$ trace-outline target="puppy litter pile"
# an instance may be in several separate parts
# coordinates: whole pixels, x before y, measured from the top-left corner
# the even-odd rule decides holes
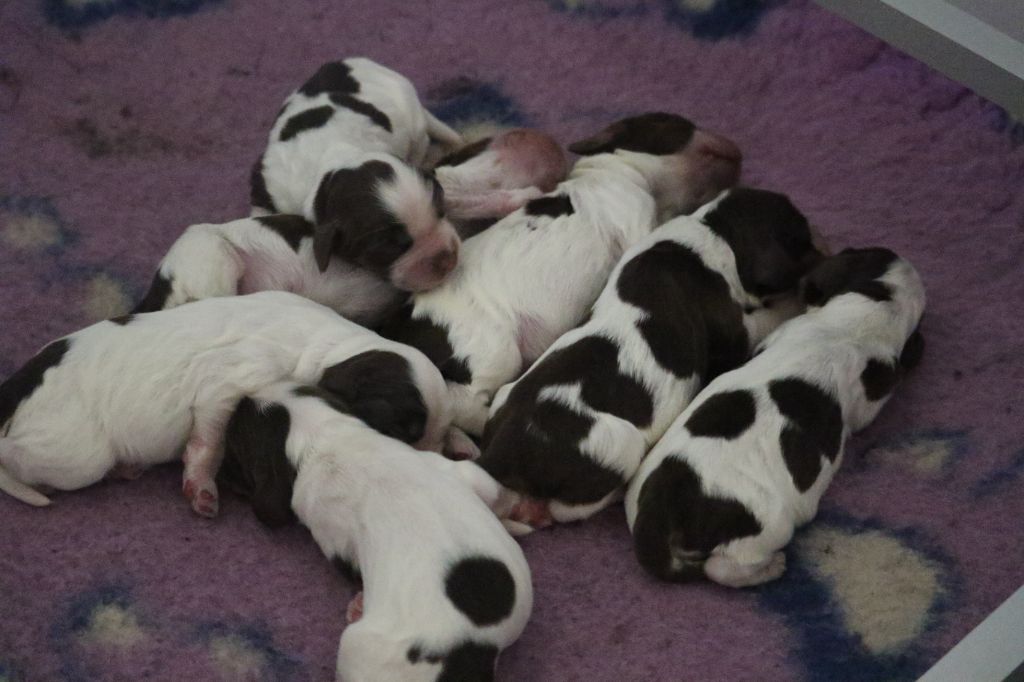
[[[516,534],[589,517],[627,494],[627,514],[640,564],[668,582],[709,579],[736,588],[775,580],[786,570],[783,549],[796,527],[810,521],[839,462],[847,434],[870,424],[904,373],[920,359],[924,289],[912,266],[886,249],[849,249],[831,257],[802,214],[782,194],[736,187],[742,155],[734,143],[675,114],[656,112],[625,118],[568,148],[582,156],[564,181],[564,155],[552,139],[537,131],[515,130],[469,144],[421,106],[408,79],[366,58],[325,63],[286,100],[250,178],[254,218],[189,227],[161,263],[149,290],[135,310],[52,342],[1,386],[0,488],[31,505],[51,503],[37,488],[75,490],[109,476],[136,478],[147,467],[182,456],[184,496],[199,516],[218,515],[220,482],[249,499],[258,518],[271,527],[301,520],[329,559],[365,588],[350,603],[337,657],[338,680],[493,680],[498,656],[526,627],[534,598],[526,559],[502,526]],[[476,225],[464,247],[446,213],[461,221],[497,219],[491,226]],[[433,170],[425,170],[432,144],[440,148]]]

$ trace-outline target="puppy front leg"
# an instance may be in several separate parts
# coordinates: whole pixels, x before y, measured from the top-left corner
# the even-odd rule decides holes
[[[705,574],[712,580],[720,584],[730,587],[739,588],[756,585],[777,579],[784,573],[786,565],[785,554],[781,551],[777,551],[759,562],[749,564],[740,562],[725,554],[716,554],[709,557],[704,566]]]

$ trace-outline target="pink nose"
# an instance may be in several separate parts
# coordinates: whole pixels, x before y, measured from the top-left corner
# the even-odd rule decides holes
[[[738,146],[729,139],[719,135],[705,131],[701,131],[698,150],[702,153],[723,160],[739,163],[742,158],[742,154]]]
[[[439,276],[444,276],[451,272],[455,267],[457,263],[458,257],[456,250],[446,250],[435,255],[431,262],[432,269]]]

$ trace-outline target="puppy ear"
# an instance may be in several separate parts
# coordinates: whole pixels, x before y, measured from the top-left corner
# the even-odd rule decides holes
[[[405,357],[389,351],[367,351],[328,368],[323,374],[318,386],[339,396],[350,408],[350,413],[380,433],[411,444],[421,439],[425,432],[428,412],[418,387],[412,377],[412,369]]]
[[[615,125],[612,125],[593,136],[573,143],[568,146],[568,150],[579,155],[585,156],[608,152],[614,150],[614,144],[618,130]]]
[[[329,264],[331,257],[343,239],[344,232],[341,220],[335,219],[322,224],[317,224],[314,229],[313,240],[314,256],[320,272],[325,272]]]
[[[278,404],[259,406],[250,398],[242,398],[227,424],[225,435],[225,457],[216,478],[219,483],[250,500],[254,513],[260,521],[271,527],[278,527],[296,521],[291,506],[291,498],[296,474],[286,456],[285,447],[290,427],[290,416],[286,408]]]
[[[899,365],[905,373],[913,369],[921,362],[925,348],[925,343],[923,335],[918,328],[909,337],[902,350],[899,357]]]

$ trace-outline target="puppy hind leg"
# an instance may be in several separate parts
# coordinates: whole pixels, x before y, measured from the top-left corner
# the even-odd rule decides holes
[[[219,510],[219,498],[215,477],[220,468],[224,456],[223,443],[224,431],[235,401],[232,399],[221,404],[194,408],[193,427],[183,457],[184,468],[183,475],[183,493],[197,514],[207,518],[214,518]]]

